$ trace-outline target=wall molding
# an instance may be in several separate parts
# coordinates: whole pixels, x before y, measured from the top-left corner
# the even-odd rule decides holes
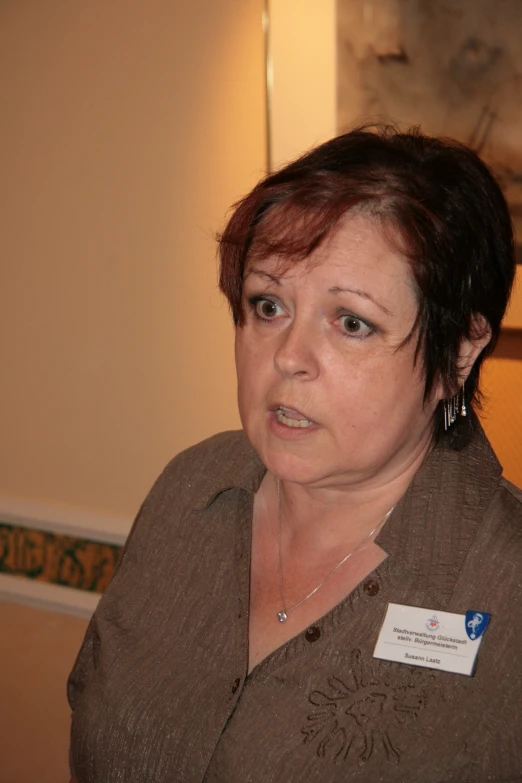
[[[72,536],[102,543],[107,543],[122,546],[125,542],[132,525],[132,520],[122,516],[106,515],[74,507],[55,506],[39,503],[8,498],[0,496],[0,521],[14,525],[32,529]]]
[[[65,536],[82,541],[121,546],[125,543],[133,521],[122,516],[106,515],[72,507],[57,506],[13,499],[0,496],[0,523],[29,530]],[[100,593],[53,583],[16,574],[0,573],[0,601],[18,602],[39,609],[65,613],[87,618],[94,612],[100,598]]]
[[[28,579],[22,576],[15,576],[0,574],[0,600],[24,604],[39,609],[64,613],[86,618],[90,617],[95,610],[100,598],[100,594]]]

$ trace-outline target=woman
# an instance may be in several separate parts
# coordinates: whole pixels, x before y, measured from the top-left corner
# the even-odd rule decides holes
[[[223,433],[180,454],[164,471],[140,511],[117,573],[93,617],[68,686],[73,715],[71,759],[79,783],[115,781],[255,782],[332,781],[522,781],[520,645],[521,494],[504,478],[475,414],[480,366],[495,346],[514,275],[512,230],[504,198],[492,175],[474,154],[458,144],[382,128],[363,128],[333,139],[260,183],[237,207],[221,239],[221,284],[236,322],[236,353],[242,433]],[[490,628],[478,638],[490,614]]]

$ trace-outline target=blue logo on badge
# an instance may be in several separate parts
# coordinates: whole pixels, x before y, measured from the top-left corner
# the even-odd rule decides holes
[[[488,613],[481,613],[473,611],[467,611],[465,618],[465,629],[468,636],[471,640],[476,640],[484,633],[489,623],[491,615]]]
[[[440,624],[440,623],[436,615],[435,614],[426,622],[426,626],[427,630],[431,631],[435,631],[439,628]]]

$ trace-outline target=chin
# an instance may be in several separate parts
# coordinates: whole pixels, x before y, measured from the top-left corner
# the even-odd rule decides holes
[[[300,455],[293,453],[290,449],[268,447],[256,449],[263,463],[269,471],[283,481],[304,485],[311,485],[328,477],[328,471],[325,462],[318,459],[317,455]]]

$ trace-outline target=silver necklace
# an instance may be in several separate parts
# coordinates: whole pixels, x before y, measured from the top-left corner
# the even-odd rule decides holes
[[[379,528],[381,528],[387,520],[392,512],[394,507],[391,508],[380,523],[374,527],[366,537],[336,565],[316,587],[308,594],[293,605],[287,608],[285,602],[283,588],[283,571],[282,554],[281,531],[281,503],[280,480],[277,478],[278,518],[278,534],[279,556],[279,584],[282,609],[277,615],[277,619],[281,624],[287,621],[289,613],[298,607],[318,592],[340,567],[369,541]]]

